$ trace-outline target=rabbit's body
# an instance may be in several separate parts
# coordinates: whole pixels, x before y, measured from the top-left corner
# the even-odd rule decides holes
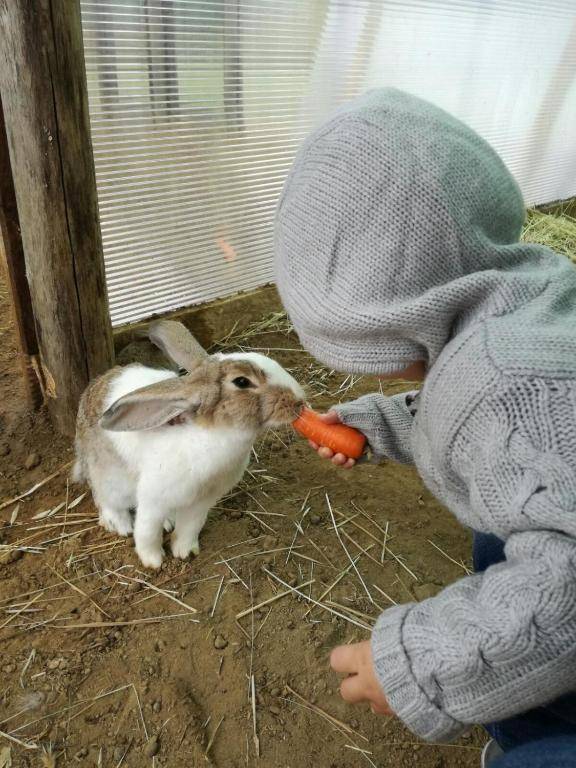
[[[77,454],[76,479],[84,478],[90,483],[103,527],[127,536],[133,529],[137,553],[146,567],[158,568],[162,561],[162,530],[173,522],[172,553],[181,559],[199,551],[198,537],[211,507],[240,480],[248,464],[253,443],[263,426],[291,421],[303,400],[303,392],[291,376],[275,362],[262,355],[206,355],[194,365],[187,363],[192,372],[181,378],[171,371],[155,370],[138,364],[113,369],[90,385],[82,398],[78,418],[76,445]],[[130,510],[136,510],[134,525]]]

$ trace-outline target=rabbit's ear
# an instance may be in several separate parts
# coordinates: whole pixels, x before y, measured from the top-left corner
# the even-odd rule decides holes
[[[159,427],[186,412],[192,415],[199,406],[200,398],[191,397],[188,392],[183,391],[178,378],[153,384],[130,393],[120,398],[109,407],[102,416],[99,423],[102,428],[109,431],[127,431],[146,430]]]
[[[166,356],[181,368],[190,371],[197,365],[207,359],[207,353],[199,343],[181,322],[164,320],[152,324],[148,331],[148,337]]]

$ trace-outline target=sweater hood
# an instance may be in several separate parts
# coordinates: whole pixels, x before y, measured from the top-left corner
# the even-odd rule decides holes
[[[346,372],[392,373],[419,359],[431,366],[450,339],[472,321],[511,310],[541,293],[558,265],[559,257],[546,249],[518,242],[526,212],[519,188],[494,150],[470,128],[434,105],[393,88],[372,91],[341,109],[331,120],[314,132],[299,150],[279,201],[275,229],[275,268],[279,293],[304,347],[326,365]]]

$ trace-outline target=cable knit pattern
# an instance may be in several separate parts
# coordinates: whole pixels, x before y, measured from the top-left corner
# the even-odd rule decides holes
[[[372,646],[378,677],[394,711],[417,735],[430,740],[453,739],[473,723],[495,721],[547,703],[576,688],[576,269],[565,259],[544,248],[517,243],[524,207],[514,182],[494,152],[468,128],[431,105],[396,91],[375,91],[345,108],[306,142],[296,160],[280,202],[276,231],[276,267],[280,293],[304,345],[323,362],[347,372],[386,373],[416,360],[427,360],[429,371],[413,417],[405,395],[387,398],[374,394],[338,407],[341,420],[364,431],[375,454],[415,465],[430,490],[467,526],[505,539],[506,561],[453,584],[431,600],[392,608],[382,614],[373,633]]]

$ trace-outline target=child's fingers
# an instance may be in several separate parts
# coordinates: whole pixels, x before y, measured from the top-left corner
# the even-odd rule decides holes
[[[358,703],[367,699],[366,685],[364,679],[359,675],[354,675],[345,679],[341,684],[340,691],[342,698],[349,703]]]
[[[384,706],[376,704],[372,702],[370,705],[373,713],[379,715],[384,715],[389,716],[393,714],[391,710],[388,706]]]
[[[309,439],[308,442],[311,448],[316,451],[318,450],[320,446],[315,442]]]
[[[321,458],[329,459],[333,459],[334,453],[331,449],[324,446],[320,446],[318,450],[318,454],[319,454]]]
[[[336,424],[341,423],[339,416],[336,411],[330,411],[323,414],[318,414],[320,420],[327,424]]]
[[[353,467],[356,463],[354,459],[351,459],[341,453],[338,453],[333,456],[332,461],[335,465],[345,468],[349,468]]]
[[[340,673],[344,673],[348,674],[356,672],[358,667],[357,662],[357,654],[355,645],[348,645],[344,646],[339,646],[333,649],[330,656],[330,663],[333,670]]]

